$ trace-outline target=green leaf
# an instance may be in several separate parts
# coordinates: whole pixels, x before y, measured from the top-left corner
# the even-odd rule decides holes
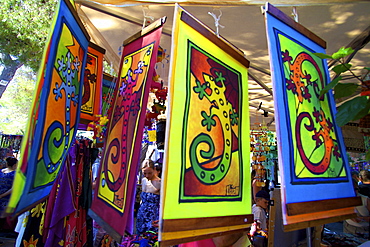
[[[322,59],[333,59],[332,56],[322,53],[313,53],[313,54]]]
[[[346,63],[348,64],[341,64],[337,65],[331,69],[337,74],[340,74],[344,72],[349,70],[352,66],[353,65]]]
[[[336,85],[334,89],[335,93],[334,97],[336,98],[334,99],[340,99],[338,98],[346,97],[350,96],[355,93],[359,86],[358,84],[352,83],[340,83]]]
[[[320,92],[320,97],[321,97],[325,94],[331,89],[335,87],[342,78],[341,76],[340,76],[336,78],[324,87]]]
[[[368,113],[369,115],[370,105],[370,100],[369,98],[366,104],[363,108],[352,120],[354,120],[354,121],[359,119],[367,115]],[[367,96],[363,96],[361,97],[365,97]]]
[[[333,53],[332,57],[337,60],[341,58],[345,57],[353,53],[354,51],[351,47],[345,48],[346,47],[341,47],[337,52]]]
[[[346,102],[340,106],[338,107],[338,111],[336,115],[336,122],[338,126],[343,126],[347,123],[352,120],[356,117],[358,117],[358,114],[366,108],[367,106],[368,101],[366,96],[360,96]]]
[[[370,150],[368,150],[365,156],[365,160],[368,161],[370,161]]]
[[[363,68],[367,70],[370,71],[370,68],[368,67],[365,67]]]

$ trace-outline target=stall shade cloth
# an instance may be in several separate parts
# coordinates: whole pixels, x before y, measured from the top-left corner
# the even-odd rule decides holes
[[[145,116],[151,80],[153,74],[162,27],[155,30],[124,46],[121,63],[118,81],[118,85],[107,132],[107,136],[99,174],[98,183],[95,190],[92,207],[92,211],[98,216],[116,233],[122,237],[126,229],[132,229],[132,222],[127,223],[133,215],[132,206],[136,190],[137,176]]]
[[[324,45],[299,32],[267,11],[265,14],[270,58],[270,63],[272,74],[277,131],[279,158],[279,167],[282,179],[282,199],[287,203],[296,203],[350,197],[355,196],[350,176],[348,163],[341,130],[336,124],[335,117],[335,103],[331,91],[320,98],[320,92],[330,81],[326,60],[318,57],[313,53],[325,53]],[[266,10],[273,8],[273,6],[266,4]]]
[[[69,1],[61,0],[54,19],[52,31],[46,46],[38,77],[38,81],[28,123],[27,132],[22,143],[21,156],[14,183],[12,195],[6,213],[12,213],[16,207],[17,213],[42,200],[48,195],[66,157],[76,132],[79,119],[81,104],[81,93],[83,82],[83,74],[89,38]]]
[[[84,73],[84,79],[82,92],[81,113],[80,121],[84,123],[88,123],[94,120],[95,116],[101,114],[102,85],[103,75],[103,61],[105,50],[102,48],[90,42],[88,49],[85,72]]]
[[[175,9],[175,21],[172,45],[175,49],[171,58],[169,93],[170,97],[166,139],[164,173],[164,186],[162,192],[161,214],[164,220],[226,216],[248,214],[251,210],[251,199],[249,169],[249,123],[247,66],[219,47],[224,44],[228,49],[230,44],[218,39],[216,35],[207,29],[203,34],[184,21],[188,19],[201,29],[203,25],[178,5]],[[187,225],[188,229],[197,229],[197,226]],[[194,235],[203,235],[198,231],[194,230]],[[217,39],[212,41],[208,39],[207,35]],[[244,61],[249,62],[242,55],[238,54]],[[165,240],[164,234],[160,239]],[[203,234],[207,232],[202,230]]]
[[[174,0],[95,0],[94,2],[103,4],[122,5],[127,5],[127,6],[135,4],[139,5],[146,4],[155,4],[153,3],[162,4],[173,4],[179,2]],[[221,1],[217,1],[217,4],[224,5],[256,5],[260,6],[263,1],[257,0],[225,0]],[[216,1],[210,0],[182,0],[181,3],[186,4],[209,4],[214,5]],[[297,4],[296,0],[278,0],[274,2],[273,0],[274,4],[292,6],[298,5]],[[322,0],[302,0],[298,3],[306,5],[312,5],[323,4]],[[349,0],[331,0],[327,2],[329,2],[332,4],[349,2]]]

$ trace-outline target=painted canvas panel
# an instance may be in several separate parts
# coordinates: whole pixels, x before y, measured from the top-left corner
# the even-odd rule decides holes
[[[84,74],[84,80],[82,93],[81,114],[81,121],[86,123],[90,122],[94,120],[94,116],[101,114],[101,99],[102,89],[103,67],[103,61],[105,50],[102,48],[90,42],[88,49],[87,59],[86,66]]]
[[[343,181],[347,180],[344,160],[343,159],[343,152],[340,153],[337,130],[333,123],[334,116],[330,108],[329,101],[324,97],[320,98],[320,91],[326,84],[326,80],[328,71],[324,69],[324,65],[325,61],[312,54],[312,51],[292,38],[276,31],[277,40],[279,44],[282,56],[280,61],[284,70],[281,76],[285,78],[286,84],[286,90],[283,92],[286,99],[286,110],[289,115],[290,128],[293,144],[297,149],[297,153],[293,157],[293,162],[291,162],[291,175],[293,183],[298,183],[321,182],[324,177],[326,182],[335,181]]]
[[[278,157],[286,203],[341,198],[355,196],[351,183],[348,163],[340,128],[335,124],[335,103],[331,92],[320,97],[320,92],[330,80],[326,61],[317,57],[313,53],[325,53],[325,48],[267,12],[266,20],[271,66],[273,73],[273,83],[279,153]]]
[[[247,66],[225,51],[220,46],[207,38],[184,21],[184,10],[179,6],[175,12],[176,21],[172,47],[176,47],[171,58],[170,91],[170,98],[167,131],[164,183],[161,212],[163,220],[172,219],[226,216],[247,214],[251,212],[251,198],[249,168],[249,122]]]
[[[243,168],[239,153],[241,130],[238,125],[240,118],[239,106],[242,90],[242,77],[241,73],[205,51],[189,40],[187,47],[187,55],[186,74],[187,84],[185,108],[183,123],[182,150],[183,155],[180,188],[180,202],[206,201],[217,201],[242,200],[242,177]]]
[[[49,193],[56,177],[61,169],[69,149],[72,145],[79,121],[81,102],[81,94],[84,69],[89,37],[81,24],[75,11],[68,1],[60,1],[58,11],[55,18],[51,36],[47,44],[38,77],[38,82],[30,115],[30,120],[22,147],[20,162],[16,174],[12,196],[7,209],[8,214],[14,211],[19,212],[44,199]]]
[[[107,75],[108,74],[103,74],[102,93],[102,106],[101,104],[102,111],[102,115],[105,116],[110,116],[111,110],[112,112],[113,99],[113,95],[115,91],[116,85],[115,81],[117,80],[111,76]]]
[[[113,107],[113,111],[109,123],[103,157],[102,157],[100,174],[95,192],[92,210],[119,235],[123,235],[126,229],[128,221],[133,214],[132,204],[135,195],[138,169],[142,138],[146,109],[150,86],[151,78],[153,74],[162,27],[154,31],[124,46],[121,63],[120,75],[117,82],[118,86]]]

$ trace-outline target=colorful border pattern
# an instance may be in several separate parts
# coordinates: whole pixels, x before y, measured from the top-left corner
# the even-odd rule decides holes
[[[343,198],[355,196],[352,183],[341,129],[335,124],[335,102],[331,91],[320,97],[320,91],[330,80],[326,61],[317,57],[313,53],[325,53],[325,48],[322,47],[323,41],[317,43],[308,37],[317,37],[303,27],[296,28],[283,17],[280,21],[276,16],[282,13],[272,6],[267,4],[265,15],[270,58],[270,65],[272,74],[276,127],[278,148],[278,158],[282,192],[282,205],[286,204]]]
[[[285,103],[285,110],[288,112],[287,125],[291,127],[288,130],[293,141],[290,148],[291,160],[291,175],[293,183],[343,182],[347,180],[343,157],[346,155],[345,150],[340,150],[337,133],[338,129],[334,124],[335,116],[332,111],[333,107],[327,99],[328,95],[320,98],[320,92],[325,86],[329,77],[328,71],[324,67],[324,61],[313,54],[314,52],[289,36],[285,35],[279,31],[275,30],[276,39],[278,42],[278,49],[280,52],[280,60],[282,81],[286,82],[283,86],[283,95]]]
[[[133,215],[132,206],[136,191],[138,166],[140,161],[141,144],[142,138],[147,104],[151,80],[153,73],[162,28],[159,28],[154,31],[126,45],[125,45],[122,56],[120,73],[112,111],[111,119],[109,123],[97,186],[95,190],[94,201],[92,208],[93,211],[118,234],[124,235],[126,227],[130,228],[129,222]]]
[[[76,16],[75,10],[70,6],[69,2],[61,1],[54,23],[52,34],[46,48],[40,70],[29,123],[22,147],[21,156],[14,183],[13,193],[6,212],[11,213],[16,208],[16,213],[23,211],[47,197],[55,180],[64,164],[65,159],[72,144],[78,126],[80,115],[82,82],[89,38]]]
[[[242,154],[239,149],[240,143],[240,129],[238,125],[241,117],[239,113],[240,104],[239,100],[242,96],[241,73],[237,71],[205,51],[189,40],[188,42],[187,73],[186,81],[187,85],[184,119],[183,144],[183,153],[180,195],[179,202],[215,201],[241,200],[242,190],[243,166],[240,158]]]

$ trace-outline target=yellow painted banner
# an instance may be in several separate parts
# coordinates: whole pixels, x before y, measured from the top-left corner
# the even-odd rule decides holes
[[[167,129],[167,134],[164,186],[162,194],[162,220],[173,219],[244,215],[251,213],[251,197],[249,163],[249,120],[247,67],[227,51],[220,48],[220,43],[229,46],[224,40],[212,41],[184,21],[184,10],[177,8],[172,45],[174,49],[171,63],[170,86],[169,118]],[[198,21],[197,25],[203,26]]]

